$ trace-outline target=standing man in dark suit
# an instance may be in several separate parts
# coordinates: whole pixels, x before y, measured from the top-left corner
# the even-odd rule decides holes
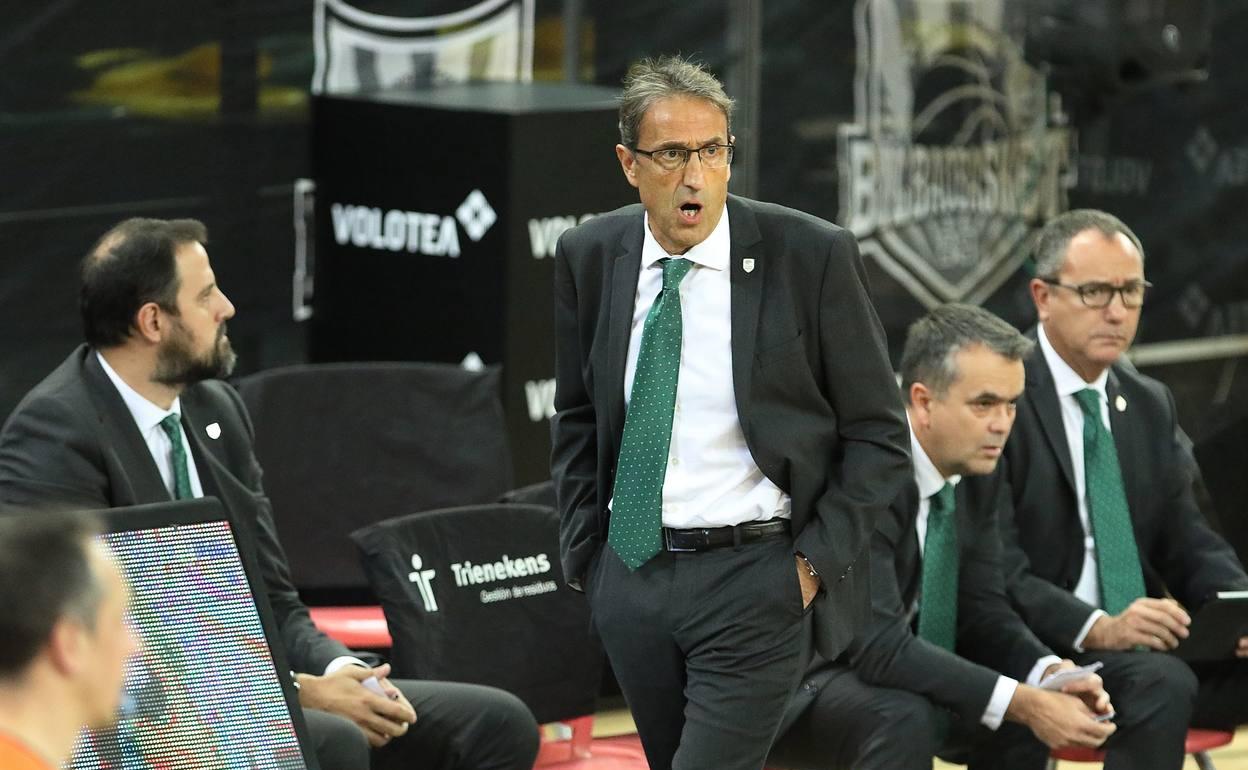
[[[1065,687],[1069,694],[1037,688],[1047,675],[1072,666],[1040,643],[1011,608],[1005,593],[993,500],[977,506],[969,504],[961,482],[964,476],[992,474],[1011,428],[1024,381],[1023,360],[1034,346],[1010,325],[978,307],[945,304],[910,326],[901,362],[902,389],[907,399],[914,475],[882,519],[872,539],[872,622],[840,660],[819,664],[805,678],[789,711],[793,722],[771,755],[785,768],[852,768],[856,770],[930,770],[935,753],[968,745],[1008,720],[1026,727],[1047,745],[1099,746],[1115,728],[1094,718],[1111,709],[1095,673]]]
[[[453,683],[388,681],[388,664],[372,669],[314,627],[291,582],[253,450],[252,426],[238,393],[219,379],[229,375],[235,360],[225,326],[235,309],[218,285],[205,249],[207,230],[196,220],[129,219],[107,232],[83,261],[80,303],[87,341],[23,399],[0,431],[0,502],[35,508],[54,506],[104,508],[212,495],[220,499],[236,524],[254,539],[266,590],[290,664],[296,669],[300,698],[321,767],[357,770],[374,767],[528,770],[536,751],[537,727],[519,700],[494,689]],[[376,681],[386,697],[366,687]]]
[[[1181,768],[1185,733],[1189,725],[1229,727],[1248,720],[1248,665],[1234,657],[1248,657],[1248,638],[1227,649],[1225,662],[1193,668],[1165,652],[1188,635],[1189,617],[1220,590],[1248,588],[1248,579],[1229,545],[1208,527],[1193,499],[1189,461],[1177,441],[1174,400],[1166,387],[1118,361],[1134,338],[1146,292],[1143,248],[1134,233],[1118,219],[1101,211],[1077,210],[1056,217],[1043,230],[1036,247],[1036,277],[1029,285],[1038,314],[1037,348],[1026,363],[1026,390],[1002,465],[1008,488],[1001,518],[1009,593],[1024,620],[1048,646],[1079,661],[1103,661],[1101,674],[1118,710],[1118,731],[1107,743],[1107,769]],[[1044,767],[1046,749],[1021,731],[1002,730],[993,754],[1019,769]]]
[[[907,475],[905,428],[880,324],[872,308],[855,242],[848,232],[801,212],[727,195],[734,141],[730,128],[731,102],[716,79],[696,64],[675,57],[641,62],[631,67],[620,102],[620,143],[615,148],[626,180],[638,189],[642,203],[593,218],[564,234],[557,249],[555,273],[557,376],[552,465],[561,517],[562,559],[568,579],[588,592],[594,618],[654,769],[760,769],[800,672],[804,628],[825,655],[836,656],[870,609],[865,554],[871,531]]]

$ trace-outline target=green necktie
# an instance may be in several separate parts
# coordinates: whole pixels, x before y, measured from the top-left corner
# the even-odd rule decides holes
[[[180,424],[180,417],[176,412],[167,416],[160,422],[160,426],[169,438],[172,445],[171,456],[175,480],[175,499],[180,500],[189,499],[193,497],[190,480],[185,447],[182,438],[182,432]]]
[[[918,636],[951,652],[955,648],[957,617],[958,580],[958,541],[953,486],[946,483],[930,500],[923,554],[922,578]]]
[[[1110,615],[1118,615],[1136,599],[1145,596],[1144,583],[1114,440],[1102,421],[1100,395],[1095,389],[1085,389],[1074,394],[1084,413],[1083,431],[1085,480],[1090,523],[1097,553],[1102,608]]]
[[[682,324],[679,285],[692,266],[686,258],[662,259],[663,285],[645,320],[618,462],[608,537],[608,543],[630,570],[637,570],[661,549],[662,493],[667,465],[681,354]]]

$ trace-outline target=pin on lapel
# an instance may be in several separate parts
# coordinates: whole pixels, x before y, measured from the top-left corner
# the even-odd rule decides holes
[[[755,268],[755,259],[751,258],[744,258],[742,261],[742,267],[745,273],[752,273]]]
[[[214,422],[206,426],[205,431],[210,438],[214,440],[219,439],[222,432],[220,424],[216,422]]]
[[[1115,400],[1115,407],[1118,412],[1125,412],[1127,405],[1126,399],[1122,395],[1118,395]]]

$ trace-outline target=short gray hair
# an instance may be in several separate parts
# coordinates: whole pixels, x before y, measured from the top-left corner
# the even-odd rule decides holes
[[[727,96],[721,83],[700,64],[676,55],[644,59],[633,64],[623,80],[624,89],[619,99],[619,121],[620,143],[631,149],[636,149],[641,120],[653,104],[663,98],[686,97],[702,99],[712,104],[724,114],[730,137],[733,100]]]
[[[1040,231],[1033,254],[1036,276],[1040,278],[1056,278],[1064,265],[1070,242],[1077,235],[1087,230],[1095,230],[1109,238],[1121,234],[1127,237],[1134,246],[1143,262],[1144,250],[1138,237],[1124,222],[1109,213],[1093,209],[1076,209],[1062,214],[1049,221]]]
[[[911,387],[915,382],[922,382],[938,396],[943,395],[959,376],[955,359],[959,352],[980,345],[1011,361],[1020,361],[1030,355],[1035,344],[1007,322],[979,307],[952,303],[936,307],[909,327],[900,364],[902,387],[908,401]]]

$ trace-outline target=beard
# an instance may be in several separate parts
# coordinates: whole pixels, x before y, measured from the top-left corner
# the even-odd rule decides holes
[[[214,344],[208,353],[197,356],[191,348],[191,336],[179,322],[175,322],[175,332],[161,348],[158,354],[156,368],[152,378],[155,382],[176,387],[186,387],[208,379],[224,379],[232,373],[237,357],[231,346],[224,323],[219,327]]]

